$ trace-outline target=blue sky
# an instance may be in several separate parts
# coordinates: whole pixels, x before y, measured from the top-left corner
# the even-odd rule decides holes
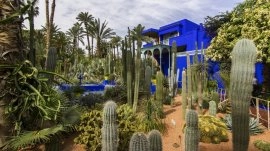
[[[81,12],[88,12],[96,18],[100,18],[101,21],[108,20],[108,26],[113,29],[118,35],[122,36],[126,35],[127,27],[130,27],[131,29],[140,23],[146,28],[158,28],[161,26],[183,19],[188,19],[196,23],[203,23],[206,16],[214,16],[222,12],[229,11],[233,9],[237,4],[242,2],[245,0],[71,0],[56,0],[55,24],[63,31],[68,30],[76,21],[76,16]],[[36,28],[40,28],[41,26],[45,24],[45,1],[39,1],[40,14],[35,20]]]

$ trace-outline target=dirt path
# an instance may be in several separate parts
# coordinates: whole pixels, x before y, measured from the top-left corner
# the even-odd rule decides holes
[[[182,114],[181,101],[181,96],[177,96],[176,98],[175,96],[175,106],[165,105],[164,107],[164,111],[166,115],[165,121],[167,128],[167,133],[163,135],[163,151],[181,151],[181,143],[183,143],[183,141],[182,126],[183,123],[181,119]],[[227,142],[223,142],[219,144],[212,144],[200,143],[199,145],[200,151],[232,151],[232,143],[231,134],[229,131],[229,141]],[[270,131],[266,131],[262,134],[250,137],[249,149],[247,150],[252,151],[260,151],[254,147],[253,143],[254,141],[259,139],[267,141],[270,141]]]

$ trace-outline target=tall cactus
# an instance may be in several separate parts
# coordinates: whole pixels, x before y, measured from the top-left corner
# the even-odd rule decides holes
[[[145,70],[145,78],[144,83],[145,81],[145,89],[147,94],[148,100],[150,97],[151,93],[150,88],[151,84],[152,70],[150,66],[147,66]]]
[[[175,94],[174,94],[176,86],[175,88],[175,82],[176,76],[175,78],[176,70],[176,56],[177,48],[176,43],[177,42],[173,41],[172,46],[172,65],[171,65],[172,67],[170,73],[171,71],[170,76],[170,94],[173,98]]]
[[[57,58],[57,52],[56,48],[52,47],[54,48],[50,48],[47,54],[46,62],[45,66],[46,70],[53,72],[55,71],[56,64]]]
[[[196,111],[194,110],[188,110],[187,114],[186,115],[186,120],[185,137],[185,151],[198,151],[199,149],[199,141],[200,137],[199,134],[198,119],[198,115]]]
[[[216,102],[212,100],[212,101],[209,102],[209,114],[213,116],[216,116],[217,110],[217,106]]]
[[[163,150],[162,143],[162,137],[159,131],[157,130],[153,130],[149,132],[148,138],[150,145],[150,150],[148,151],[161,151]]]
[[[185,68],[184,70],[183,68],[182,75],[182,118],[184,121],[186,114],[187,99],[187,85],[186,78],[187,80],[186,73]]]
[[[192,82],[191,69],[190,60],[190,56],[188,52],[187,55],[187,84],[188,92],[187,90],[188,94],[187,92],[188,96],[187,94],[188,102],[188,108],[191,109],[192,105]]]
[[[149,143],[147,138],[144,133],[138,132],[136,134],[135,132],[131,138],[129,146],[129,151],[149,151]]]
[[[157,82],[156,87],[156,94],[155,92],[157,102],[161,104],[162,105],[164,97],[163,92],[163,86],[164,76],[161,71],[158,71],[156,75],[156,84]]]
[[[233,148],[234,151],[248,151],[249,139],[249,97],[251,96],[252,88],[252,83],[254,75],[256,58],[256,47],[252,40],[244,39],[240,39],[236,44],[233,49],[232,54],[232,65],[230,77],[230,94],[229,96],[232,103],[232,116]]]
[[[122,49],[121,47],[122,53],[122,78],[124,83],[126,84],[127,82],[127,63],[126,58],[127,60],[126,53],[126,38],[125,36],[125,40],[122,41]]]
[[[131,107],[132,105],[132,73],[131,69],[132,63],[131,64],[132,56],[131,51],[127,51],[126,54],[127,52],[126,56],[127,56],[126,62],[127,60],[127,102]]]
[[[102,134],[102,151],[117,151],[118,143],[118,136],[116,120],[117,120],[117,115],[116,110],[117,106],[115,102],[111,101],[107,101],[105,105],[103,111],[103,119]]]

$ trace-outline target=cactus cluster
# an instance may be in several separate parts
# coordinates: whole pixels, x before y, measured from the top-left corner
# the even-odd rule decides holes
[[[182,74],[182,95],[181,93],[182,97],[182,118],[184,121],[186,113],[187,101],[187,86],[186,77],[186,73],[185,69],[183,69]]]
[[[103,110],[103,125],[101,130],[102,134],[102,151],[117,151],[118,143],[118,138],[117,125],[116,121],[117,119],[117,115],[116,110],[117,106],[115,102],[111,101],[107,101],[109,102],[106,102]]]
[[[229,97],[232,102],[232,116],[233,148],[234,151],[248,151],[249,137],[249,104],[250,106],[249,99],[250,95],[251,97],[252,87],[252,83],[254,75],[255,70],[256,56],[256,47],[252,40],[245,39],[240,39],[236,44],[233,49],[232,54],[232,64],[230,78],[230,84]]]
[[[188,110],[187,114],[186,115],[186,122],[185,135],[185,151],[198,151],[199,149],[199,143],[200,135],[198,123],[198,115],[196,111],[194,110]]]
[[[155,92],[157,102],[161,104],[159,105],[162,105],[164,97],[164,94],[163,91],[164,93],[163,86],[164,88],[163,84],[164,80],[164,76],[161,71],[158,71],[156,75],[156,82],[157,80],[156,89],[156,94]]]
[[[143,133],[142,132],[138,132],[134,133],[132,137],[131,138],[130,142],[129,151],[161,151],[163,150],[162,143],[162,137],[159,131],[157,130],[152,130],[148,133],[148,137]]]
[[[219,144],[221,142],[227,142],[228,140],[227,126],[226,126],[224,122],[217,118],[213,116],[205,115],[200,115],[199,118],[200,139],[200,142],[209,143]]]
[[[145,86],[145,90],[147,94],[148,100],[150,98],[151,92],[151,87],[150,89],[151,84],[152,70],[150,66],[147,66],[145,70],[145,78],[144,82]]]

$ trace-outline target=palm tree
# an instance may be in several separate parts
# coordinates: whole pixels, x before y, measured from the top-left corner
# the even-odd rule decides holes
[[[88,29],[89,24],[93,21],[93,16],[91,15],[87,12],[80,12],[76,18],[79,22],[80,21],[81,24],[84,24],[84,28],[86,33],[88,48],[87,46],[88,50],[88,54],[90,59],[91,53],[89,36],[89,29],[88,31],[89,27]]]
[[[117,58],[119,58],[119,47],[121,43],[121,39],[122,40],[120,36],[116,36],[111,39],[112,46],[115,50],[116,47],[117,54]],[[114,54],[115,55],[114,58],[116,58],[116,55]]]
[[[138,102],[139,86],[140,71],[141,57],[141,53],[142,41],[148,41],[149,38],[142,35],[142,31],[143,31],[145,27],[140,24],[138,26],[134,28],[131,32],[131,36],[137,41],[137,49],[135,67],[135,79],[134,98],[133,107],[133,111],[136,112]]]
[[[72,41],[73,48],[73,52],[77,49],[79,48],[79,42],[81,42],[84,46],[83,35],[83,29],[80,25],[79,23],[75,23],[69,30],[68,28],[67,34],[70,38]]]
[[[20,2],[19,0],[11,1],[4,0],[0,0],[0,21],[2,21],[8,19],[10,19],[6,22],[0,22],[0,53],[1,55],[0,60],[0,64],[3,65],[9,65],[17,63],[22,61],[23,59],[23,51],[21,35],[21,19],[19,15],[14,16],[14,14],[18,11]],[[5,97],[0,99],[0,128],[1,126],[0,133],[0,146],[3,145],[3,136],[7,136],[7,128],[8,130],[7,124],[3,117],[4,113],[4,108],[7,102],[7,101],[12,98]],[[7,93],[6,80],[8,73],[3,69],[1,69],[0,72],[0,93],[1,97]],[[9,17],[13,16],[12,18]]]
[[[98,57],[104,57],[104,53],[102,49],[101,48],[101,41],[105,39],[111,38],[114,34],[115,36],[115,32],[112,31],[114,30],[108,27],[107,26],[108,22],[106,20],[102,23],[101,24],[100,19],[95,19],[95,21],[91,24],[91,28],[92,30],[90,32],[96,40],[97,54]]]
[[[54,14],[56,5],[55,4],[55,0],[52,0],[51,9],[51,13],[49,16],[50,11],[49,10],[49,0],[45,0],[46,16],[46,27],[47,31],[45,32],[47,32],[46,37],[46,51],[48,52],[49,49],[51,45],[51,32],[52,34],[51,28],[53,25]]]

